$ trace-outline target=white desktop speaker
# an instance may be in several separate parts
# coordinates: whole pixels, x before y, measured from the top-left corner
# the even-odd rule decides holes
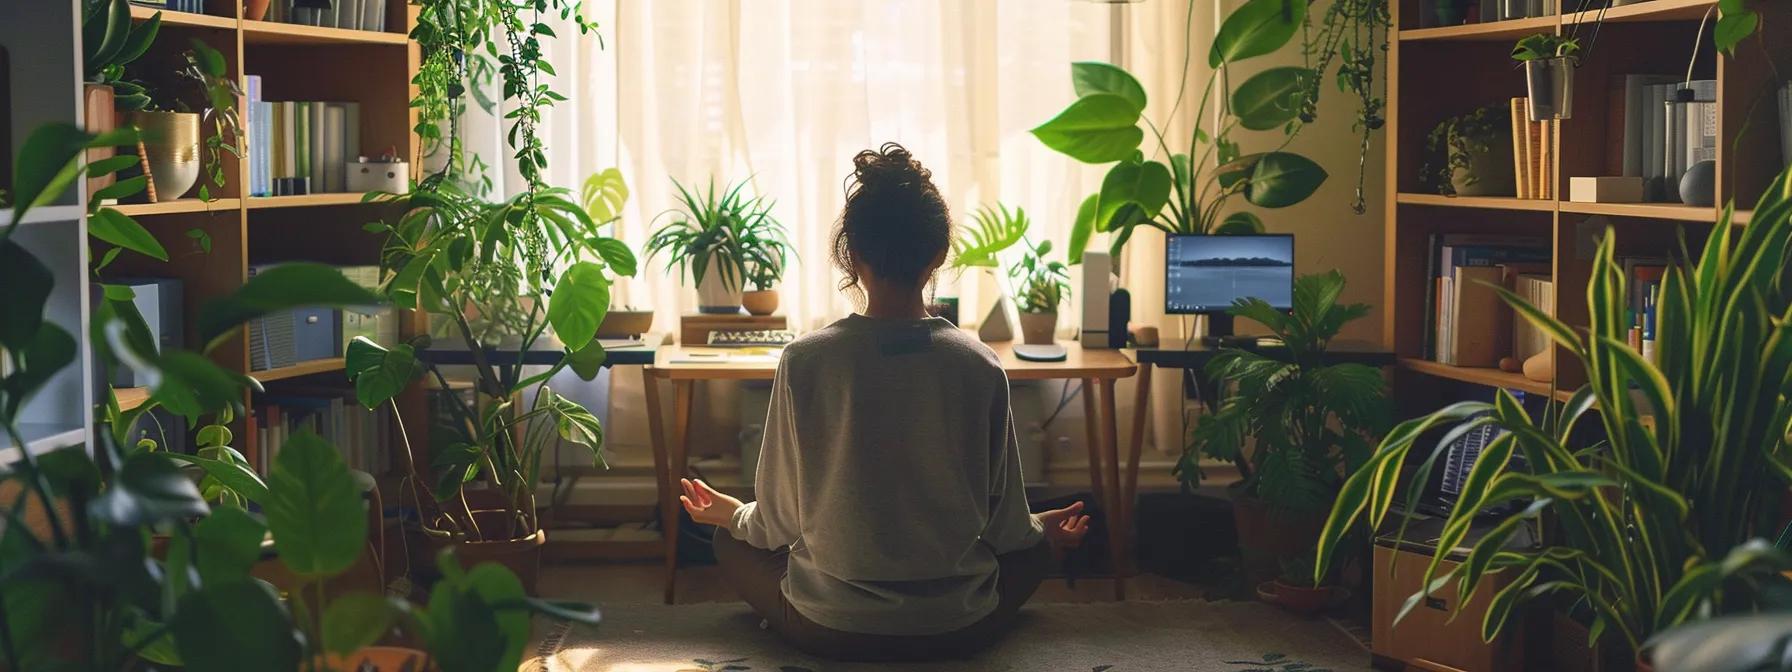
[[[1083,277],[1081,290],[1082,314],[1080,340],[1084,348],[1110,348],[1110,324],[1112,320],[1110,309],[1110,300],[1116,281],[1112,256],[1108,252],[1086,251],[1083,257]]]

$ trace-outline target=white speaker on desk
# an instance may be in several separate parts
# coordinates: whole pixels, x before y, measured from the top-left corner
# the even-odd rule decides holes
[[[1115,275],[1112,255],[1108,252],[1086,251],[1083,257],[1083,275],[1081,291],[1082,301],[1082,314],[1080,340],[1084,348],[1110,348],[1111,312],[1110,298],[1118,279]],[[1119,328],[1124,329],[1124,323]]]

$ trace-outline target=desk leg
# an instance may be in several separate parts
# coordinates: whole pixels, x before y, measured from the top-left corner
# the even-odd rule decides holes
[[[1094,379],[1082,379],[1082,392],[1086,432],[1086,451],[1088,456],[1091,491],[1094,500],[1091,504],[1110,517],[1109,504],[1106,498],[1101,465],[1099,422],[1100,418],[1095,397],[1096,393],[1097,383]]]
[[[667,572],[664,589],[664,602],[671,605],[674,596],[676,575],[676,545],[678,494],[680,490],[674,478],[669,478],[668,457],[669,452],[664,435],[658,381],[654,375],[652,367],[643,367],[643,384],[659,503],[659,512],[661,521],[663,554]]]
[[[1099,380],[1101,420],[1100,426],[1102,437],[1099,445],[1104,463],[1103,471],[1104,485],[1109,501],[1110,550],[1115,578],[1115,600],[1125,600],[1125,576],[1127,552],[1126,546],[1131,533],[1132,521],[1126,517],[1129,504],[1124,501],[1119,471],[1115,385],[1112,379]]]
[[[677,549],[682,507],[677,498],[683,491],[678,481],[686,476],[688,457],[689,432],[695,380],[681,379],[673,381],[675,395],[672,434],[667,460],[668,476],[666,486],[672,500],[672,516],[666,542],[668,575],[673,578],[668,583],[666,600],[669,605],[673,602],[676,582]]]
[[[1126,464],[1126,473],[1119,496],[1128,532],[1125,547],[1127,563],[1126,571],[1129,576],[1136,573],[1136,540],[1132,535],[1136,519],[1136,495],[1145,424],[1150,411],[1149,400],[1153,365],[1140,365],[1137,376],[1137,390]]]

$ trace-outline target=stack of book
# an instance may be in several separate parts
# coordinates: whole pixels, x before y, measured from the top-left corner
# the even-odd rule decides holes
[[[205,13],[204,0],[130,0],[130,4],[163,10],[190,13]]]
[[[1517,287],[1522,276],[1548,276],[1551,256],[1548,240],[1505,235],[1443,234],[1430,236],[1429,275],[1425,356],[1440,363],[1468,367],[1495,367],[1503,357],[1515,356],[1517,335],[1513,326],[1512,311],[1495,292],[1494,287]]]
[[[1614,99],[1614,119],[1621,109],[1624,132],[1621,158],[1624,176],[1643,177],[1645,198],[1654,202],[1678,202],[1680,177],[1694,164],[1716,158],[1718,117],[1716,80],[1694,80],[1686,82],[1672,76],[1654,75],[1625,75],[1622,79],[1622,96]],[[1680,102],[1682,89],[1691,89],[1691,102]]]
[[[386,31],[387,0],[273,0],[263,20],[272,22],[371,31]]]
[[[300,430],[310,430],[335,446],[350,467],[376,476],[388,473],[392,466],[390,447],[394,438],[387,408],[371,411],[358,405],[348,392],[319,392],[315,395],[263,396],[245,421],[251,444],[247,449],[264,470],[275,461],[286,441]]]
[[[304,101],[263,101],[261,76],[251,74],[248,78],[249,105],[247,115],[249,130],[250,196],[289,195],[293,193],[339,193],[347,191],[347,164],[356,160],[360,154],[361,135],[360,104],[356,102]],[[293,182],[292,178],[306,178],[304,192],[282,187]]]
[[[1559,121],[1528,121],[1527,98],[1512,98],[1510,102],[1514,165],[1517,197],[1524,199],[1550,199],[1555,197],[1555,189],[1549,168],[1552,164],[1560,125]]]

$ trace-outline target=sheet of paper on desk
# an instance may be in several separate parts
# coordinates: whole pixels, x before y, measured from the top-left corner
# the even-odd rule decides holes
[[[636,338],[599,338],[598,343],[607,350],[612,349],[632,347],[641,347],[645,345],[644,339]]]
[[[687,351],[669,361],[673,364],[694,365],[713,364],[774,364],[778,362],[783,348],[743,348],[714,351]]]

